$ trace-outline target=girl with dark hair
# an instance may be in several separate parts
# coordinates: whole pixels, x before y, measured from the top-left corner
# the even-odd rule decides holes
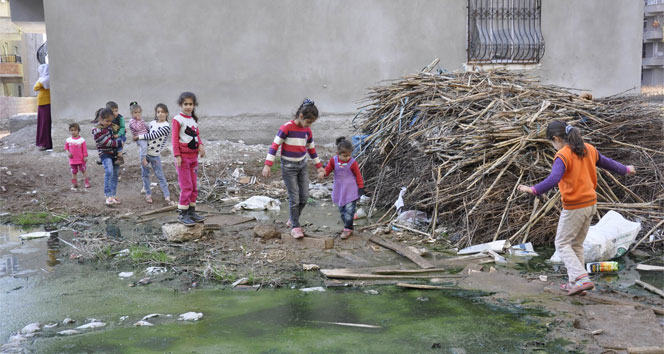
[[[584,142],[579,130],[561,121],[553,121],[548,126],[546,132],[547,136],[557,151],[555,155],[550,175],[543,181],[533,187],[522,185],[518,187],[521,192],[537,195],[543,194],[558,184],[561,193],[563,206],[558,225],[555,241],[555,246],[567,270],[569,281],[561,286],[562,290],[567,291],[568,295],[582,295],[595,287],[585,270],[584,265],[583,243],[585,239],[593,216],[596,212],[596,206],[597,166],[610,171],[623,175],[636,173],[634,166],[625,166],[600,154],[593,145]]]
[[[168,109],[165,104],[160,103],[155,106],[155,119],[149,123],[149,130],[147,134],[140,134],[132,138],[136,141],[143,140],[147,140],[147,154],[146,159],[149,165],[141,166],[141,174],[143,182],[143,190],[146,195],[146,202],[151,204],[153,201],[151,196],[150,179],[150,167],[151,165],[164,196],[164,200],[170,205],[174,205],[170,198],[170,194],[168,189],[168,185],[163,172],[160,154],[167,141],[167,138],[171,131],[171,128],[168,122]]]
[[[353,223],[356,207],[356,201],[363,195],[364,187],[364,182],[357,162],[351,156],[353,149],[352,144],[344,136],[336,139],[337,151],[337,155],[331,158],[324,171],[317,174],[320,180],[334,171],[334,180],[332,198],[335,204],[339,205],[339,210],[344,227],[342,232],[340,238],[345,240],[351,236],[353,232]]]
[[[296,239],[304,237],[304,232],[299,222],[299,217],[306,204],[308,199],[309,179],[307,171],[306,155],[308,153],[320,173],[324,171],[315,149],[313,137],[310,127],[318,118],[319,114],[314,102],[306,98],[299,107],[294,119],[281,126],[268,152],[262,174],[265,178],[270,176],[272,166],[279,148],[283,144],[281,151],[281,162],[282,176],[288,191],[289,201],[289,212],[290,216],[287,226],[292,227],[291,234]]]
[[[198,119],[195,113],[195,108],[198,104],[196,97],[192,92],[183,92],[178,99],[178,104],[182,111],[172,119],[172,145],[178,177],[178,181],[181,191],[178,206],[179,215],[178,220],[186,226],[193,226],[195,223],[204,221],[205,218],[195,213],[196,201],[198,192],[197,185],[198,156],[205,157],[205,149],[199,134]]]

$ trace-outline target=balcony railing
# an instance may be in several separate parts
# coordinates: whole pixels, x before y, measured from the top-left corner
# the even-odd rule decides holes
[[[648,15],[664,12],[664,0],[646,0],[645,5],[645,14]]]
[[[21,56],[17,55],[0,55],[0,62],[3,63],[22,63]]]
[[[647,57],[642,59],[642,63],[643,67],[655,67],[664,66],[664,56],[658,56],[654,57]]]
[[[663,31],[664,29],[658,29],[656,30],[649,30],[644,32],[643,37],[644,40],[661,40],[663,37]]]

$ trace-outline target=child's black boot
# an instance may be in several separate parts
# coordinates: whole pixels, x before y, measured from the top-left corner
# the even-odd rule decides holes
[[[195,222],[191,219],[190,214],[190,210],[188,209],[178,209],[179,216],[178,217],[178,221],[184,225],[190,227],[195,225]]]
[[[204,217],[199,215],[195,213],[195,206],[190,206],[189,209],[189,215],[192,220],[197,223],[202,223],[205,219]]]

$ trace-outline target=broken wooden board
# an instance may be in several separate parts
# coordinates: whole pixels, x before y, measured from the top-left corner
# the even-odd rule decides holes
[[[635,283],[640,286],[648,290],[649,291],[654,293],[662,297],[664,297],[664,291],[652,285],[639,280],[635,280]]]
[[[664,266],[658,266],[642,264],[638,264],[636,267],[636,270],[645,271],[664,271]]]
[[[608,349],[621,350],[637,347],[660,347],[664,346],[664,332],[656,317],[652,311],[648,309],[633,306],[617,305],[586,305],[584,309],[591,328],[604,329],[603,334],[594,338],[600,346]]]
[[[242,216],[230,214],[231,215],[223,215],[207,216],[205,222],[207,223],[216,224],[222,227],[225,226],[231,226],[253,221],[256,219]]]
[[[443,272],[447,272],[450,270],[446,268],[430,268],[428,269],[406,269],[376,270],[371,272],[372,274],[385,275],[396,275],[411,274],[430,273]]]
[[[320,272],[329,278],[344,279],[353,279],[376,280],[390,280],[413,279],[423,279],[446,278],[461,278],[464,276],[458,275],[447,275],[449,274],[427,276],[411,275],[385,275],[366,273],[357,273],[352,269],[321,269]]]
[[[430,290],[459,290],[459,288],[455,287],[438,286],[421,284],[417,284],[403,283],[400,282],[395,285],[398,287],[415,289]]]
[[[312,249],[321,249],[319,250],[332,249],[334,246],[334,239],[329,237],[325,237],[309,235],[305,235],[305,237],[298,239],[296,239],[287,233],[281,233],[281,240],[285,243],[296,245]]]
[[[595,303],[602,304],[612,305],[633,306],[641,307],[649,309],[653,311],[653,313],[660,315],[664,315],[664,308],[656,307],[648,305],[643,304],[629,300],[625,300],[612,298],[604,296],[597,295],[590,293],[587,295],[577,299],[584,300],[588,300]]]
[[[403,256],[408,258],[422,268],[434,268],[434,265],[427,261],[417,254],[402,246],[375,236],[368,240],[372,242],[389,249],[394,251]]]

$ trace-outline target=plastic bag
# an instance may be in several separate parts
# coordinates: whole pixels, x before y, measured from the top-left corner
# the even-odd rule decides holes
[[[246,200],[235,205],[234,208],[236,210],[242,209],[247,210],[273,210],[277,211],[280,210],[281,201],[265,196],[253,196]]]
[[[605,261],[619,257],[625,254],[635,239],[641,229],[641,224],[637,222],[633,222],[626,219],[620,214],[612,210],[605,214],[597,224],[591,226],[583,245],[585,262],[592,262]],[[556,251],[549,261],[560,264],[561,260],[558,251]]]

